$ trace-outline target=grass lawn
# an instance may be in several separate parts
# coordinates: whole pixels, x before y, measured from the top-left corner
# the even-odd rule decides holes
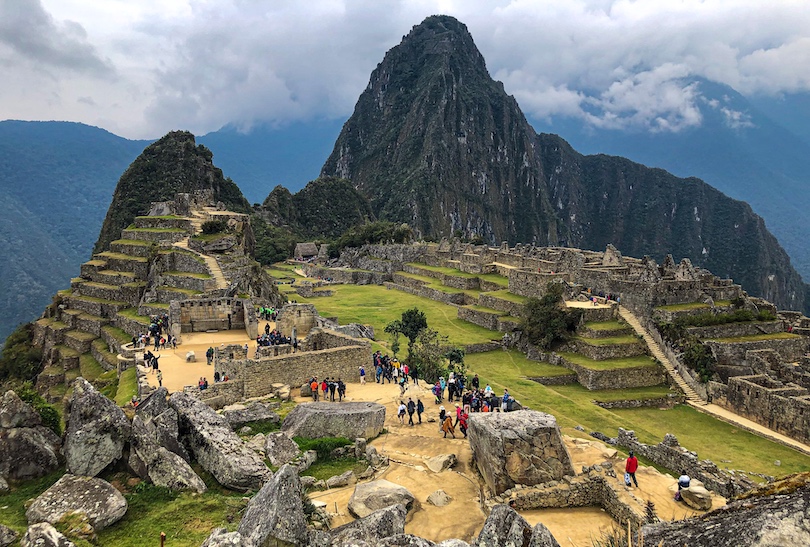
[[[664,311],[684,311],[707,308],[706,309],[710,308],[710,306],[708,303],[698,302],[693,302],[691,303],[675,304],[671,305],[659,306],[657,309]]]
[[[485,368],[496,367],[502,371],[510,370],[516,378],[528,377],[561,376],[572,374],[572,371],[564,367],[529,359],[522,353],[514,350],[506,351],[497,350],[488,352],[465,355],[465,363],[472,372],[478,372],[478,368]]]
[[[603,338],[598,338],[576,337],[576,340],[590,345],[597,346],[617,345],[638,343],[642,341],[638,337],[631,335],[627,335],[625,336],[618,336]]]
[[[734,337],[722,338],[706,339],[706,341],[725,343],[754,342],[757,341],[772,340],[795,339],[801,338],[800,335],[784,332],[777,332],[779,333],[767,334],[762,334]]]
[[[525,304],[528,298],[523,296],[512,293],[509,291],[504,289],[504,290],[486,292],[485,295],[515,303],[521,304]]]
[[[500,339],[503,334],[457,319],[457,309],[445,304],[400,291],[387,289],[383,286],[371,285],[334,285],[328,288],[334,291],[333,297],[317,297],[308,299],[298,296],[292,297],[300,303],[313,303],[321,315],[327,317],[337,317],[342,325],[353,322],[370,325],[374,328],[378,340],[387,342],[387,336],[384,332],[385,325],[394,320],[399,319],[404,311],[416,307],[425,313],[429,327],[436,329],[440,334],[447,335],[451,344],[462,345],[485,342]]]
[[[627,324],[617,321],[605,321],[603,322],[588,322],[584,324],[584,327],[593,330],[601,331],[618,330],[624,330],[630,328]]]
[[[355,458],[346,457],[340,458],[324,460],[318,460],[307,469],[302,475],[315,477],[318,480],[326,480],[333,476],[342,474],[352,469],[357,475],[366,470],[368,463],[359,463]]]
[[[657,366],[655,360],[649,356],[645,355],[623,358],[600,360],[594,360],[580,354],[565,352],[558,353],[567,360],[573,363],[592,370],[611,370],[627,368],[648,367]]]
[[[118,387],[115,397],[115,402],[120,406],[125,406],[130,401],[133,396],[137,395],[137,380],[136,369],[135,367],[131,367],[122,372],[119,378]]]

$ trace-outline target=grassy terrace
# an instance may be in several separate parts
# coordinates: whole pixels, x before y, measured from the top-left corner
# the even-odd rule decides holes
[[[475,304],[472,305],[464,306],[465,307],[476,311],[488,313],[499,316],[506,316],[507,314],[506,312],[502,312],[495,309],[482,306]]]
[[[621,358],[600,360],[593,360],[580,354],[565,352],[560,352],[559,355],[563,357],[568,361],[577,365],[593,370],[611,370],[642,367],[653,367],[657,366],[655,360],[649,356],[643,355],[625,358]]]
[[[131,307],[119,311],[118,314],[124,317],[138,322],[143,324],[147,326],[150,324],[150,318],[146,316],[142,316],[137,314],[137,308]]]
[[[106,325],[100,329],[111,336],[117,341],[121,344],[125,344],[131,342],[131,337],[126,332],[119,328],[111,325]]]
[[[779,340],[796,339],[803,338],[799,335],[785,332],[777,332],[779,333],[767,334],[760,334],[735,337],[704,339],[707,341],[725,343],[729,343],[752,342],[770,340]]]
[[[181,254],[188,256],[203,264],[205,263],[204,259],[193,251],[175,247],[167,249],[162,249],[157,252],[161,255],[166,255],[174,253]],[[152,242],[145,242],[150,244]]]
[[[167,286],[159,287],[159,288],[170,291],[184,294],[189,296],[193,296],[198,295],[203,293],[198,290],[189,289]]]
[[[129,231],[141,232],[158,233],[183,233],[187,231],[180,228],[140,228],[134,227],[126,229]]]
[[[529,298],[519,295],[515,294],[507,290],[501,290],[497,291],[491,291],[482,294],[511,302],[519,304],[525,304]]]
[[[584,324],[584,327],[593,330],[605,331],[614,330],[624,330],[630,327],[626,324],[622,323],[618,321],[607,321],[603,322],[588,322]]]
[[[145,257],[140,257],[107,251],[106,251],[95,256],[100,256],[108,258],[133,261],[138,262],[146,262],[149,260]]]
[[[690,303],[676,304],[671,305],[659,306],[657,309],[664,311],[684,311],[700,309],[708,309],[712,307],[708,303],[698,302],[694,302]],[[726,300],[714,301],[714,307],[725,307],[731,305],[731,301]]]
[[[628,335],[624,336],[618,336],[602,338],[598,338],[576,337],[576,340],[593,346],[597,346],[618,345],[639,343],[640,339],[632,335]]]
[[[119,378],[117,390],[115,396],[115,402],[120,406],[124,406],[130,401],[133,396],[137,395],[137,379],[135,367],[131,367],[122,372]]]
[[[162,275],[167,275],[187,277],[199,279],[210,279],[212,275],[203,273],[197,273],[177,271],[167,271]]]
[[[182,216],[174,215],[163,215],[159,216],[141,215],[142,216],[137,216],[134,218],[139,219],[160,219],[165,220],[178,219],[187,218]]]
[[[385,325],[401,316],[402,312],[415,306],[425,312],[429,325],[448,337],[451,343],[460,345],[486,342],[492,340],[499,340],[503,334],[471,324],[457,318],[456,308],[428,299],[376,285],[335,285],[329,288],[335,292],[333,297],[304,298],[296,295],[291,297],[302,303],[313,303],[321,315],[329,317],[338,317],[341,324],[353,322],[372,325],[380,342],[387,339],[384,330]]]
[[[144,246],[144,247],[152,245],[152,242],[148,241],[141,240],[127,239],[119,239],[111,242],[111,244],[133,245],[136,246]]]

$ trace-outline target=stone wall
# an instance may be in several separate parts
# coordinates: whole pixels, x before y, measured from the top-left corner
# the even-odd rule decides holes
[[[520,296],[539,298],[545,295],[548,283],[554,281],[569,281],[569,276],[565,273],[543,273],[535,271],[523,270],[509,270],[508,275],[508,283],[509,291]]]
[[[231,298],[201,298],[199,299],[188,299],[172,303],[170,307],[170,322],[173,326],[179,323],[181,332],[204,332],[208,330],[237,330],[246,329],[246,318],[248,311],[253,309],[251,299]],[[255,338],[255,333],[248,332],[248,337]],[[174,315],[179,313],[179,317]]]
[[[588,390],[623,389],[655,386],[667,383],[667,376],[662,366],[648,366],[616,369],[610,370],[596,370],[587,368],[572,362],[557,353],[544,353],[534,348],[529,353],[528,358],[545,361],[555,365],[563,366],[575,372],[579,383]]]
[[[709,388],[713,402],[733,412],[787,436],[805,443],[810,442],[810,393],[807,389],[795,384],[785,384],[763,375],[729,377],[728,385],[711,382]]]
[[[785,332],[786,329],[783,321],[773,321],[761,322],[758,321],[754,322],[742,322],[711,326],[699,327],[691,327],[687,328],[688,332],[701,339],[726,338]]]
[[[745,475],[741,473],[730,472],[719,469],[714,463],[708,460],[699,461],[697,454],[680,446],[677,439],[674,435],[668,434],[664,437],[663,441],[657,445],[649,445],[639,442],[634,432],[619,427],[617,440],[619,445],[629,450],[634,450],[637,456],[641,456],[654,463],[670,470],[675,474],[679,474],[684,470],[691,478],[701,480],[707,489],[714,491],[726,498],[739,494],[753,488],[754,482]]]
[[[318,313],[314,305],[310,304],[287,304],[279,311],[276,322],[276,327],[284,336],[291,337],[294,328],[296,331],[296,337],[300,339],[306,337],[310,330],[318,325]]]
[[[589,343],[585,340],[572,339],[568,342],[566,351],[572,351],[583,355],[594,360],[602,360],[618,358],[627,358],[642,355],[646,353],[646,345],[639,341],[634,343],[612,344],[606,344],[602,345]]]
[[[479,310],[472,308],[463,306],[459,306],[457,312],[458,318],[490,330],[498,330],[500,314]]]
[[[708,346],[720,365],[737,365],[745,360],[746,352],[753,350],[775,350],[779,355],[781,360],[787,362],[799,361],[808,350],[808,339],[804,337],[795,337],[797,338],[764,340],[743,341],[731,343],[707,340],[703,343]]]
[[[481,306],[494,309],[506,313],[511,316],[516,317],[521,317],[523,314],[524,304],[519,303],[496,297],[485,294],[481,294],[478,300],[478,304]]]
[[[214,409],[217,410],[229,405],[237,403],[244,399],[244,381],[240,379],[232,380],[230,379],[226,382],[218,382],[214,383],[209,380],[209,387],[204,390],[200,390],[198,386],[188,386],[184,387],[184,392],[190,393]]]
[[[400,290],[407,293],[448,304],[464,305],[468,304],[468,297],[463,293],[448,293],[435,289],[426,287],[414,288],[399,284],[386,282],[384,286],[390,289]]]

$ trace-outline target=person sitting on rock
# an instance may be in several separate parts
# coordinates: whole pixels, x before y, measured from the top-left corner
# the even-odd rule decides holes
[[[684,469],[681,475],[678,480],[678,490],[675,495],[675,501],[681,501],[681,490],[688,489],[690,486],[691,480]]]

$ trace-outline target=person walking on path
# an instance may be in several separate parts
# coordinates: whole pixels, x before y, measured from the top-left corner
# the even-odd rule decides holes
[[[424,405],[420,398],[418,398],[417,401],[417,405],[416,409],[418,417],[418,423],[422,425],[422,414],[424,411]]]
[[[409,424],[410,426],[414,426],[413,415],[416,409],[416,406],[411,397],[409,400],[407,404],[407,411],[409,418]]]
[[[361,365],[359,368],[360,384],[364,385],[366,382],[365,378],[366,374],[364,366]]]
[[[159,387],[162,387],[162,383],[163,375],[161,370],[158,370],[157,373],[157,378],[159,385]]]
[[[628,476],[625,481],[627,486],[630,486],[630,478],[634,484],[637,489],[638,487],[638,483],[635,474],[638,468],[638,461],[634,454],[634,450],[629,452],[629,456],[626,461],[625,471]]]
[[[401,399],[398,409],[398,414],[397,412],[398,419],[401,425],[404,425],[404,418],[406,411],[406,407],[405,403]]]
[[[442,425],[441,429],[444,433],[444,438],[446,438],[448,431],[455,439],[453,421],[450,416],[446,416]]]
[[[213,358],[214,354],[214,350],[213,347],[209,347],[206,353],[207,364],[211,366]]]
[[[319,384],[317,380],[317,377],[314,377],[311,382],[310,385],[311,390],[314,403],[318,401],[318,394]]]

